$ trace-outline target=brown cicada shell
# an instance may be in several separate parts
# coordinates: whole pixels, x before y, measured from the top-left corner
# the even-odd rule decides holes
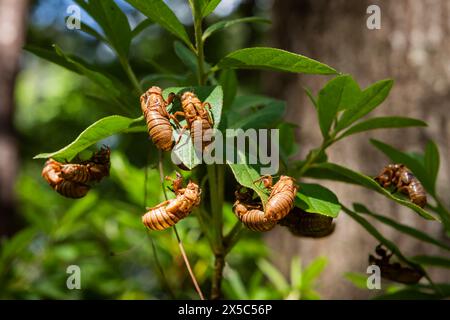
[[[383,171],[374,179],[383,187],[386,188],[393,186],[395,189],[395,191],[399,191],[408,196],[413,203],[423,208],[427,204],[427,199],[425,190],[422,185],[419,181],[414,175],[405,165],[401,164],[390,164],[381,170]]]
[[[60,194],[68,198],[73,198],[75,199],[83,197],[86,195],[90,188],[89,186],[82,183],[66,180],[61,177],[61,169],[63,165],[59,162],[53,159],[49,159],[46,163],[43,169],[42,174],[43,178],[47,181],[52,188]]]
[[[276,223],[268,220],[265,216],[261,202],[253,200],[253,190],[241,187],[238,187],[238,190],[235,192],[236,200],[233,206],[233,211],[240,221],[249,229],[253,231],[265,232],[270,230],[275,227]]]
[[[200,204],[201,198],[201,190],[197,184],[191,181],[187,185],[184,189],[182,186],[183,182],[182,176],[177,173],[177,178],[173,180],[172,187],[177,198],[169,200],[163,202],[157,206],[149,209],[142,217],[143,224],[148,228],[152,230],[164,230],[176,224],[180,220],[188,216],[192,211],[196,207]]]
[[[272,176],[264,176],[257,180],[257,181],[261,180],[266,188],[270,188],[271,192],[266,205],[265,215],[268,220],[275,222],[277,222],[285,217],[292,210],[294,206],[294,202],[298,188],[293,178],[288,176],[281,176],[277,183],[272,186]]]
[[[211,143],[212,135],[212,130],[208,130],[213,128],[213,121],[207,108],[210,110],[211,108],[210,104],[206,102],[201,102],[197,96],[192,92],[184,92],[181,97],[181,106],[183,110],[174,113],[175,116],[181,116],[185,118],[187,122],[185,129],[189,129],[191,137],[195,146],[201,146],[202,150],[209,144]]]
[[[294,207],[292,211],[283,219],[279,221],[279,225],[286,226],[293,235],[301,237],[307,237],[318,238],[325,237],[329,235],[333,232],[335,228],[335,224],[333,222],[333,218],[318,214],[305,212],[299,208]]]
[[[161,87],[153,86],[146,91],[140,98],[141,108],[145,118],[149,134],[154,144],[160,149],[166,151],[170,151],[173,146],[173,140],[172,135],[173,129],[169,120],[172,119],[178,124],[177,118],[167,112],[167,107],[173,100],[175,96],[173,93],[170,94],[167,101],[163,98]]]
[[[103,177],[109,176],[110,166],[110,150],[108,147],[104,147],[96,153],[88,160],[80,163],[66,164],[61,165],[61,177],[66,180],[86,184],[94,181],[98,182],[102,180]]]
[[[382,277],[389,280],[405,284],[417,284],[424,275],[423,271],[418,269],[403,266],[398,263],[391,263],[390,260],[393,254],[388,254],[381,244],[376,247],[375,251],[379,258],[369,254],[369,264],[377,265],[380,269]]]

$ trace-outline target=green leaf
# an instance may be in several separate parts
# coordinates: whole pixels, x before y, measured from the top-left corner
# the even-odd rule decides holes
[[[323,170],[324,169],[333,172],[336,176],[340,176],[352,181],[354,183],[375,191],[398,203],[411,209],[418,214],[424,218],[428,220],[436,220],[436,218],[432,215],[420,207],[416,205],[408,200],[405,200],[394,195],[390,192],[382,187],[372,178],[360,173],[351,170],[345,167],[340,166],[336,164],[330,163],[322,163],[313,166],[317,169]],[[323,179],[327,179],[326,175]]]
[[[374,298],[376,300],[435,300],[439,298],[438,294],[424,292],[414,289],[409,289],[407,286],[406,289],[402,289],[394,292],[381,295]]]
[[[81,31],[85,32],[85,33],[90,35],[95,38],[99,41],[109,44],[107,39],[102,35],[99,33],[94,29],[88,25],[82,22],[80,22]]]
[[[184,27],[175,15],[167,5],[161,0],[125,0],[130,4],[150,19],[176,36],[185,43],[188,47],[192,48],[192,45],[190,41],[187,33]]]
[[[240,164],[232,163],[231,161],[227,161],[227,163],[231,169],[233,173],[235,178],[239,184],[243,186],[253,190],[257,193],[261,200],[264,206],[268,199],[267,190],[260,186],[260,184],[254,182],[260,178],[260,174],[256,166],[250,165],[246,163],[244,164]]]
[[[385,224],[390,226],[403,233],[411,236],[424,242],[430,243],[446,250],[450,251],[450,247],[441,241],[432,237],[425,233],[412,227],[399,223],[385,216],[374,213],[369,210],[363,205],[358,203],[354,203],[354,210],[359,213],[367,214],[372,217]]]
[[[435,192],[437,177],[439,171],[440,161],[439,150],[437,146],[433,141],[429,141],[427,145],[425,150],[424,163],[425,169],[426,171],[433,189],[433,192]]]
[[[337,74],[336,70],[324,64],[304,56],[279,49],[263,47],[256,47],[252,48],[247,48],[238,50],[230,53],[220,61],[216,67],[217,68],[260,69],[310,74],[322,74],[326,75],[333,74]]]
[[[320,127],[322,134],[325,138],[329,136],[329,131],[333,122],[334,121],[339,110],[344,109],[350,99],[354,97],[354,92],[347,88],[352,88],[350,84],[354,84],[355,82],[351,76],[347,75],[342,75],[330,80],[319,93],[317,102],[318,108],[318,115]]]
[[[195,93],[201,101],[210,103],[211,107],[210,114],[214,122],[213,128],[217,129],[219,127],[221,120],[221,116],[223,104],[223,92],[221,86],[205,86],[201,87],[170,87],[163,90],[163,96],[167,99],[168,95],[172,92],[179,95],[186,91],[191,91]],[[190,169],[192,169],[202,162],[197,155],[190,136],[186,130],[180,141],[174,148],[171,155],[174,156]],[[181,109],[178,99],[173,103],[172,109]],[[178,130],[173,130],[173,136],[175,141],[178,141],[179,135]],[[186,121],[184,120],[180,121],[181,126],[186,125]]]
[[[175,40],[174,45],[174,49],[176,54],[180,59],[186,67],[188,67],[190,71],[194,74],[197,74],[198,67],[197,64],[197,59],[194,53],[191,51],[184,45],[180,42]]]
[[[131,33],[131,37],[133,38],[137,36],[144,30],[148,27],[154,24],[152,20],[148,19],[145,19],[139,23],[132,31]]]
[[[409,258],[413,261],[418,264],[423,265],[435,267],[441,267],[450,269],[450,259],[447,257],[435,256],[423,255],[419,255]]]
[[[364,274],[352,272],[348,272],[344,274],[344,276],[345,278],[358,288],[361,289],[367,290],[367,274]]]
[[[297,125],[290,123],[286,122],[282,122],[278,127],[280,136],[279,135],[280,143],[280,150],[281,156],[287,158],[292,156],[296,154],[299,150],[299,146],[295,140],[295,131],[298,127]]]
[[[272,264],[267,261],[263,259],[262,259],[257,262],[257,264],[259,268],[265,275],[279,292],[283,293],[287,293],[290,289],[289,285],[284,277]]]
[[[290,272],[291,287],[298,290],[301,290],[302,286],[302,270],[301,261],[299,256],[294,256],[291,261]]]
[[[349,126],[356,121],[363,117],[369,113],[378,106],[385,100],[389,93],[393,85],[393,80],[387,79],[375,83],[363,91],[360,97],[353,107],[347,109],[339,120],[335,130],[337,132]]]
[[[316,184],[312,184],[300,183],[300,186],[295,203],[299,207],[303,210],[307,212],[320,214],[334,218],[338,216],[341,206],[338,199],[334,193],[328,189],[320,185]]]
[[[230,108],[235,98],[237,91],[238,82],[237,78],[236,73],[234,70],[230,69],[226,69],[221,72],[218,82],[222,86],[224,93],[224,104],[223,109],[225,110]]]
[[[238,272],[233,269],[229,268],[226,271],[225,275],[225,279],[229,282],[234,292],[237,296],[238,299],[249,299],[249,296],[246,289],[244,284]]]
[[[57,160],[64,160],[71,161],[76,155],[90,146],[112,135],[123,132],[131,126],[134,122],[142,121],[142,117],[135,119],[114,115],[99,120],[87,128],[71,143],[65,147],[57,151],[49,153],[42,153],[34,157],[34,159],[49,158],[54,158]]]
[[[272,22],[268,19],[263,18],[259,17],[245,17],[247,18],[243,18],[225,21],[220,21],[212,25],[205,30],[203,34],[202,39],[204,41],[210,36],[214,33],[239,23],[268,23]]]
[[[342,134],[338,139],[354,134],[366,131],[378,129],[395,128],[427,126],[425,122],[417,119],[401,117],[397,117],[378,117],[369,119],[365,121],[360,122],[351,127]]]
[[[75,64],[68,61],[62,56],[57,54],[54,50],[50,50],[39,47],[32,45],[25,45],[24,50],[28,51],[34,54],[39,57],[58,65],[73,72],[80,74],[82,74],[82,72],[77,68]]]
[[[228,121],[228,129],[237,129],[239,128],[244,129],[252,128],[256,129],[261,128],[268,128],[273,127],[273,125],[282,120],[283,116],[285,112],[286,108],[285,102],[281,101],[274,101],[265,106],[245,115],[235,115],[241,120],[233,121],[229,118]]]
[[[305,268],[302,274],[302,288],[303,290],[307,289],[311,287],[315,279],[318,278],[325,268],[328,262],[327,258],[325,257],[318,257]]]
[[[435,188],[430,177],[422,163],[416,158],[400,151],[396,148],[375,139],[371,139],[370,142],[378,149],[382,152],[388,157],[395,163],[403,164],[409,168],[412,172],[420,181],[428,192],[431,194],[435,194]]]
[[[204,1],[205,5],[202,8],[202,16],[205,17],[212,13],[219,4],[222,1],[220,0],[206,0]]]

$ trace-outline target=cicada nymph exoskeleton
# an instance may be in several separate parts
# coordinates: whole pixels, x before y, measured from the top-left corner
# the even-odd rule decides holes
[[[86,195],[90,188],[88,185],[74,181],[66,180],[61,177],[61,169],[63,164],[53,159],[49,159],[46,163],[42,171],[42,176],[49,184],[54,190],[63,196],[75,199],[84,197]]]
[[[176,198],[165,201],[158,205],[148,210],[142,217],[143,224],[148,228],[152,230],[163,230],[173,226],[180,220],[188,216],[192,211],[196,207],[200,204],[201,198],[201,190],[197,184],[191,181],[189,181],[186,187],[183,187],[183,177],[177,172],[177,178],[173,180],[167,177],[165,178],[172,180],[172,187],[175,194]]]
[[[369,264],[377,265],[380,269],[382,277],[389,280],[405,284],[417,284],[424,275],[423,271],[417,268],[403,266],[399,263],[395,262],[395,263],[389,262],[393,254],[388,254],[381,244],[376,247],[375,251],[379,258],[376,257],[370,254],[369,257]]]
[[[267,202],[265,211],[265,215],[268,220],[272,221],[277,222],[285,217],[293,208],[296,195],[298,188],[293,178],[288,176],[283,175],[273,186],[273,181],[272,176],[263,176],[256,181],[262,181],[265,187],[270,190],[270,195]]]
[[[296,236],[318,238],[325,237],[329,235],[333,232],[335,228],[335,224],[333,222],[333,218],[319,214],[306,212],[300,209],[301,208],[294,207],[292,211],[284,218],[279,221],[279,224],[288,228],[291,233]]]
[[[177,119],[167,111],[167,106],[172,103],[175,96],[172,92],[169,95],[167,101],[164,98],[162,94],[162,89],[156,86],[151,86],[145,93],[141,95],[140,100],[141,107],[147,126],[149,134],[154,144],[160,149],[166,151],[170,151],[173,146],[173,135],[172,137],[173,129],[169,120],[172,119],[178,124]]]
[[[102,147],[98,152],[94,153],[90,159],[79,163],[73,163],[63,164],[61,168],[61,172],[60,176],[65,180],[87,184],[93,182],[99,182],[105,177],[109,176],[110,166],[110,151],[109,147]]]
[[[423,208],[426,205],[427,201],[426,193],[424,188],[417,178],[415,176],[405,165],[401,164],[388,164],[375,179],[382,187],[387,188],[393,186],[395,191],[399,191],[408,196],[413,203]]]
[[[70,198],[80,198],[85,196],[90,189],[90,183],[94,182],[98,182],[104,177],[109,176],[110,164],[110,149],[107,147],[102,147],[99,151],[94,153],[90,159],[76,163],[62,163],[50,158],[43,167],[42,175],[52,188],[63,196]]]
[[[239,186],[235,193],[236,200],[233,206],[233,211],[240,221],[250,230],[263,232],[271,230],[275,227],[276,223],[267,219],[263,210],[263,206],[260,200],[253,199],[254,195],[254,191],[250,189],[243,187]]]
[[[213,137],[213,133],[212,129],[214,123],[208,110],[211,110],[211,105],[207,102],[201,102],[199,98],[192,92],[187,91],[182,94],[181,99],[181,106],[183,111],[179,111],[174,113],[175,116],[181,116],[185,118],[187,123],[184,128],[189,130],[195,148],[203,150],[206,146],[210,144]]]

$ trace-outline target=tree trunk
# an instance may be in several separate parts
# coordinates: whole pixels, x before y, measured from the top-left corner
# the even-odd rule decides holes
[[[28,8],[28,1],[24,0],[0,0],[0,108],[0,237],[12,235],[18,228],[14,195],[14,189],[18,167],[18,146],[15,131],[13,126],[14,96],[15,79],[19,68],[19,62],[24,41],[26,26],[26,16]]]
[[[441,154],[441,166],[437,190],[449,206],[450,150],[450,116],[448,102],[450,98],[450,3],[446,0],[365,1],[361,0],[276,0],[273,7],[274,31],[272,37],[272,45],[311,57],[327,64],[344,73],[352,74],[362,87],[384,78],[392,78],[396,81],[390,95],[374,115],[395,115],[415,117],[427,121],[429,125],[428,129],[417,128],[377,131],[347,138],[331,148],[328,154],[331,162],[337,163],[373,176],[377,174],[389,161],[369,143],[368,138],[375,138],[398,147],[402,151],[423,152],[427,140],[432,139],[438,144]],[[346,272],[366,273],[368,253],[372,251],[378,242],[342,212],[338,218],[336,232],[327,238],[316,240],[295,238],[280,226],[266,238],[274,252],[278,255],[274,260],[286,273],[292,255],[300,255],[304,264],[316,257],[323,255],[329,257],[329,263],[321,277],[320,290],[323,298],[366,298],[375,293],[368,290],[357,290],[342,276]],[[320,145],[321,137],[314,109],[301,87],[310,87],[315,94],[328,79],[320,76],[301,76],[286,74],[275,74],[265,82],[268,93],[288,101],[288,119],[299,125],[297,140],[301,145],[301,158],[311,148]],[[359,187],[329,182],[324,182],[326,186],[335,191],[341,201],[349,207],[354,202],[362,202],[374,211],[423,230],[437,237],[444,237],[440,223],[425,221],[410,210],[405,209],[377,194]],[[384,235],[393,240],[407,254],[437,254],[435,248],[423,245],[386,227],[375,224]],[[372,3],[381,7],[381,30],[369,30],[366,26],[366,9]],[[433,270],[434,280],[449,280],[449,274]]]

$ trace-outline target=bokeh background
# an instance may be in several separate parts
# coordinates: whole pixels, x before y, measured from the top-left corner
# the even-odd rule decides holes
[[[110,113],[111,106],[104,103],[90,83],[77,75],[22,50],[25,44],[48,46],[56,42],[64,50],[102,67],[118,77],[125,77],[110,48],[78,30],[68,30],[64,24],[70,0],[0,0],[0,233],[2,249],[0,257],[0,298],[63,299],[111,298],[118,299],[196,298],[172,231],[148,234],[139,221],[145,206],[154,205],[163,199],[154,166],[156,158],[148,148],[147,135],[140,133],[111,137],[107,142],[114,150],[111,177],[78,202],[64,199],[51,190],[40,176],[43,161],[31,159],[37,153],[56,150],[70,142],[87,126]],[[442,154],[438,189],[445,203],[450,206],[450,104],[450,3],[445,0],[401,0],[397,1],[333,0],[223,0],[206,22],[249,16],[260,16],[272,19],[272,25],[249,24],[236,26],[212,36],[205,49],[208,62],[215,62],[228,52],[243,47],[268,45],[300,53],[326,63],[343,72],[352,74],[362,87],[385,77],[396,80],[391,95],[376,112],[380,114],[410,116],[425,120],[430,126],[425,129],[410,129],[358,135],[334,146],[329,155],[332,161],[374,176],[388,161],[369,144],[368,138],[373,137],[397,146],[404,151],[422,151],[429,138],[436,141]],[[310,279],[300,298],[369,298],[375,293],[358,288],[343,275],[347,272],[364,273],[367,266],[367,255],[378,244],[347,216],[339,215],[336,232],[328,238],[313,240],[297,238],[278,228],[266,235],[248,234],[230,254],[225,276],[225,296],[229,298],[287,298],[279,272],[288,279],[300,262],[294,257],[300,257],[306,279]],[[238,71],[239,93],[264,93],[287,101],[286,118],[299,125],[295,135],[300,146],[299,159],[321,142],[315,113],[303,90],[306,86],[316,93],[327,78],[276,73]],[[183,66],[173,51],[173,37],[156,26],[149,26],[132,42],[131,63],[138,77],[167,70],[172,73],[183,72]],[[379,196],[353,186],[326,183],[344,203],[363,202],[378,212],[425,231],[447,242],[440,224],[425,222]],[[180,233],[197,277],[207,292],[213,262],[207,243],[202,237],[194,219],[187,218],[180,225]],[[438,253],[387,228],[379,227],[407,253]],[[184,25],[192,32],[192,19],[186,0],[166,1]],[[82,290],[67,290],[66,285],[66,266],[77,264],[82,268]],[[366,29],[366,10],[369,4],[378,4],[382,11],[381,30]],[[122,0],[118,4],[126,12],[132,27],[145,18]],[[450,283],[450,273],[434,270],[433,279]],[[82,14],[82,22],[96,26],[87,14]],[[226,218],[234,222],[230,204],[226,211]]]

